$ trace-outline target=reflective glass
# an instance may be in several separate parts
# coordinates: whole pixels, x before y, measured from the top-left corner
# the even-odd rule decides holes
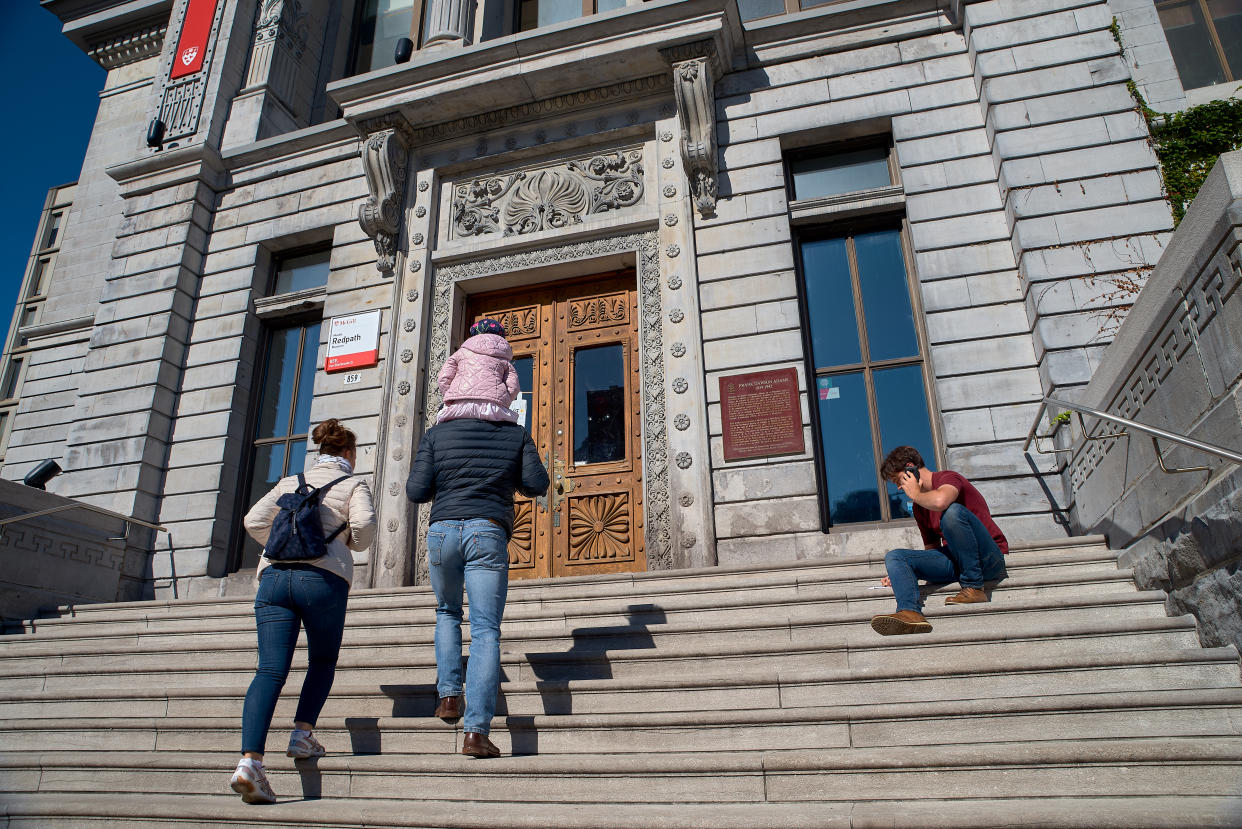
[[[783,13],[785,9],[784,0],[739,0],[738,5],[742,20],[747,21]]]
[[[286,469],[285,475],[295,475],[305,470],[308,445],[308,441],[302,440],[289,444],[289,460]]]
[[[627,5],[626,0],[596,0],[596,12],[601,13],[618,9],[623,8]]]
[[[520,395],[526,402],[527,409],[526,422],[523,424],[528,432],[530,432],[536,409],[534,397],[533,372],[534,357],[529,355],[514,358],[513,363],[519,379]]]
[[[792,160],[790,165],[796,199],[807,199],[888,186],[892,183],[889,173],[886,148],[881,147]]]
[[[272,330],[260,403],[259,418],[256,439],[289,435],[289,418],[294,400],[298,350],[301,327]]]
[[[868,404],[863,376],[860,372],[816,378],[820,431],[831,523],[838,524],[881,520],[881,514]]]
[[[801,247],[808,315],[814,364],[820,368],[861,362],[861,356],[850,277],[846,241],[843,237],[803,243]]]
[[[0,386],[0,399],[6,399],[11,398],[16,394],[19,383],[22,364],[22,359],[18,358],[11,358],[9,362],[2,386]]]
[[[62,214],[56,213],[50,217],[45,238],[43,247],[46,248],[52,247],[56,244],[62,219]]]
[[[573,416],[574,464],[584,464],[623,460],[625,456],[625,367],[623,347],[620,343],[574,350],[573,362],[574,405]]]
[[[1208,0],[1208,8],[1219,40],[1223,48],[1230,73],[1234,80],[1242,80],[1242,0]]]
[[[1159,16],[1183,86],[1187,90],[1219,83],[1226,79],[1208,32],[1197,0],[1162,4],[1159,8]]]
[[[881,451],[883,456],[898,446],[908,445],[918,450],[927,464],[934,467],[935,457],[921,365],[908,365],[874,372],[873,377],[880,432]],[[892,483],[886,483],[892,518],[907,516],[897,489]]]
[[[899,231],[893,229],[859,234],[855,238],[855,248],[870,356],[873,361],[915,356],[919,354],[919,349]]]
[[[329,272],[329,251],[319,251],[280,260],[272,293],[281,294],[326,286]]]
[[[36,264],[34,273],[30,282],[27,296],[32,297],[46,294],[48,277],[51,270],[49,259],[39,259]]]
[[[366,0],[361,17],[355,57],[354,73],[364,73],[394,65],[396,41],[400,38],[410,36],[413,13],[413,0]]]
[[[321,324],[317,322],[306,327],[302,353],[301,369],[299,374],[296,398],[296,409],[290,434],[304,434],[310,432],[310,411],[313,398],[313,389],[318,363],[319,340]]]
[[[244,506],[247,511],[274,486],[285,475],[285,447],[283,443],[261,445],[255,448],[253,469],[249,489],[248,503]],[[256,567],[263,548],[246,533],[241,566],[244,569]]]

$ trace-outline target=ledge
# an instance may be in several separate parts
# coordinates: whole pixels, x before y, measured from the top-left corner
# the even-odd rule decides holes
[[[326,294],[326,287],[317,287],[301,291],[282,294],[276,296],[259,298],[254,300],[254,307],[256,315],[261,319],[268,319],[302,313],[314,310],[322,310],[325,304]]]
[[[904,189],[898,185],[864,191],[858,191],[830,196],[796,201],[790,204],[791,223],[800,224],[828,219],[834,219],[885,211],[903,206],[905,202]]]
[[[94,322],[94,316],[84,316],[79,318],[22,327],[18,329],[18,335],[29,339],[45,337],[63,333],[93,328]]]
[[[191,181],[202,181],[218,190],[226,185],[226,173],[224,163],[215,149],[201,142],[187,146],[172,148],[106,168],[105,173],[120,184],[122,197],[130,198]]]

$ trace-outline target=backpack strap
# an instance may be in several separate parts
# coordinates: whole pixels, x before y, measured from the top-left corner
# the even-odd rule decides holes
[[[344,475],[318,488],[318,497],[321,504],[323,496],[332,486],[351,477],[350,475]],[[330,543],[344,530],[348,527],[348,520],[329,535],[325,537],[325,543]],[[303,477],[299,474],[299,478]]]

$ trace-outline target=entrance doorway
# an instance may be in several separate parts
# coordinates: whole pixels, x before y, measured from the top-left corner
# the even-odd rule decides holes
[[[511,578],[559,577],[645,570],[638,309],[635,272],[628,269],[552,286],[509,290],[470,297],[467,306],[468,323],[487,316],[502,322],[512,348],[526,408],[525,423],[553,481],[548,496],[532,499],[515,496],[514,533],[509,546]]]

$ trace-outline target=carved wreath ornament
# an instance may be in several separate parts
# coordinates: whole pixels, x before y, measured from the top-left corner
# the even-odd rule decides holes
[[[455,185],[452,207],[454,235],[466,237],[499,232],[506,236],[527,234],[579,224],[589,215],[630,207],[641,202],[644,192],[644,172],[641,149],[598,155],[584,161],[571,161],[557,167],[475,180]]]

